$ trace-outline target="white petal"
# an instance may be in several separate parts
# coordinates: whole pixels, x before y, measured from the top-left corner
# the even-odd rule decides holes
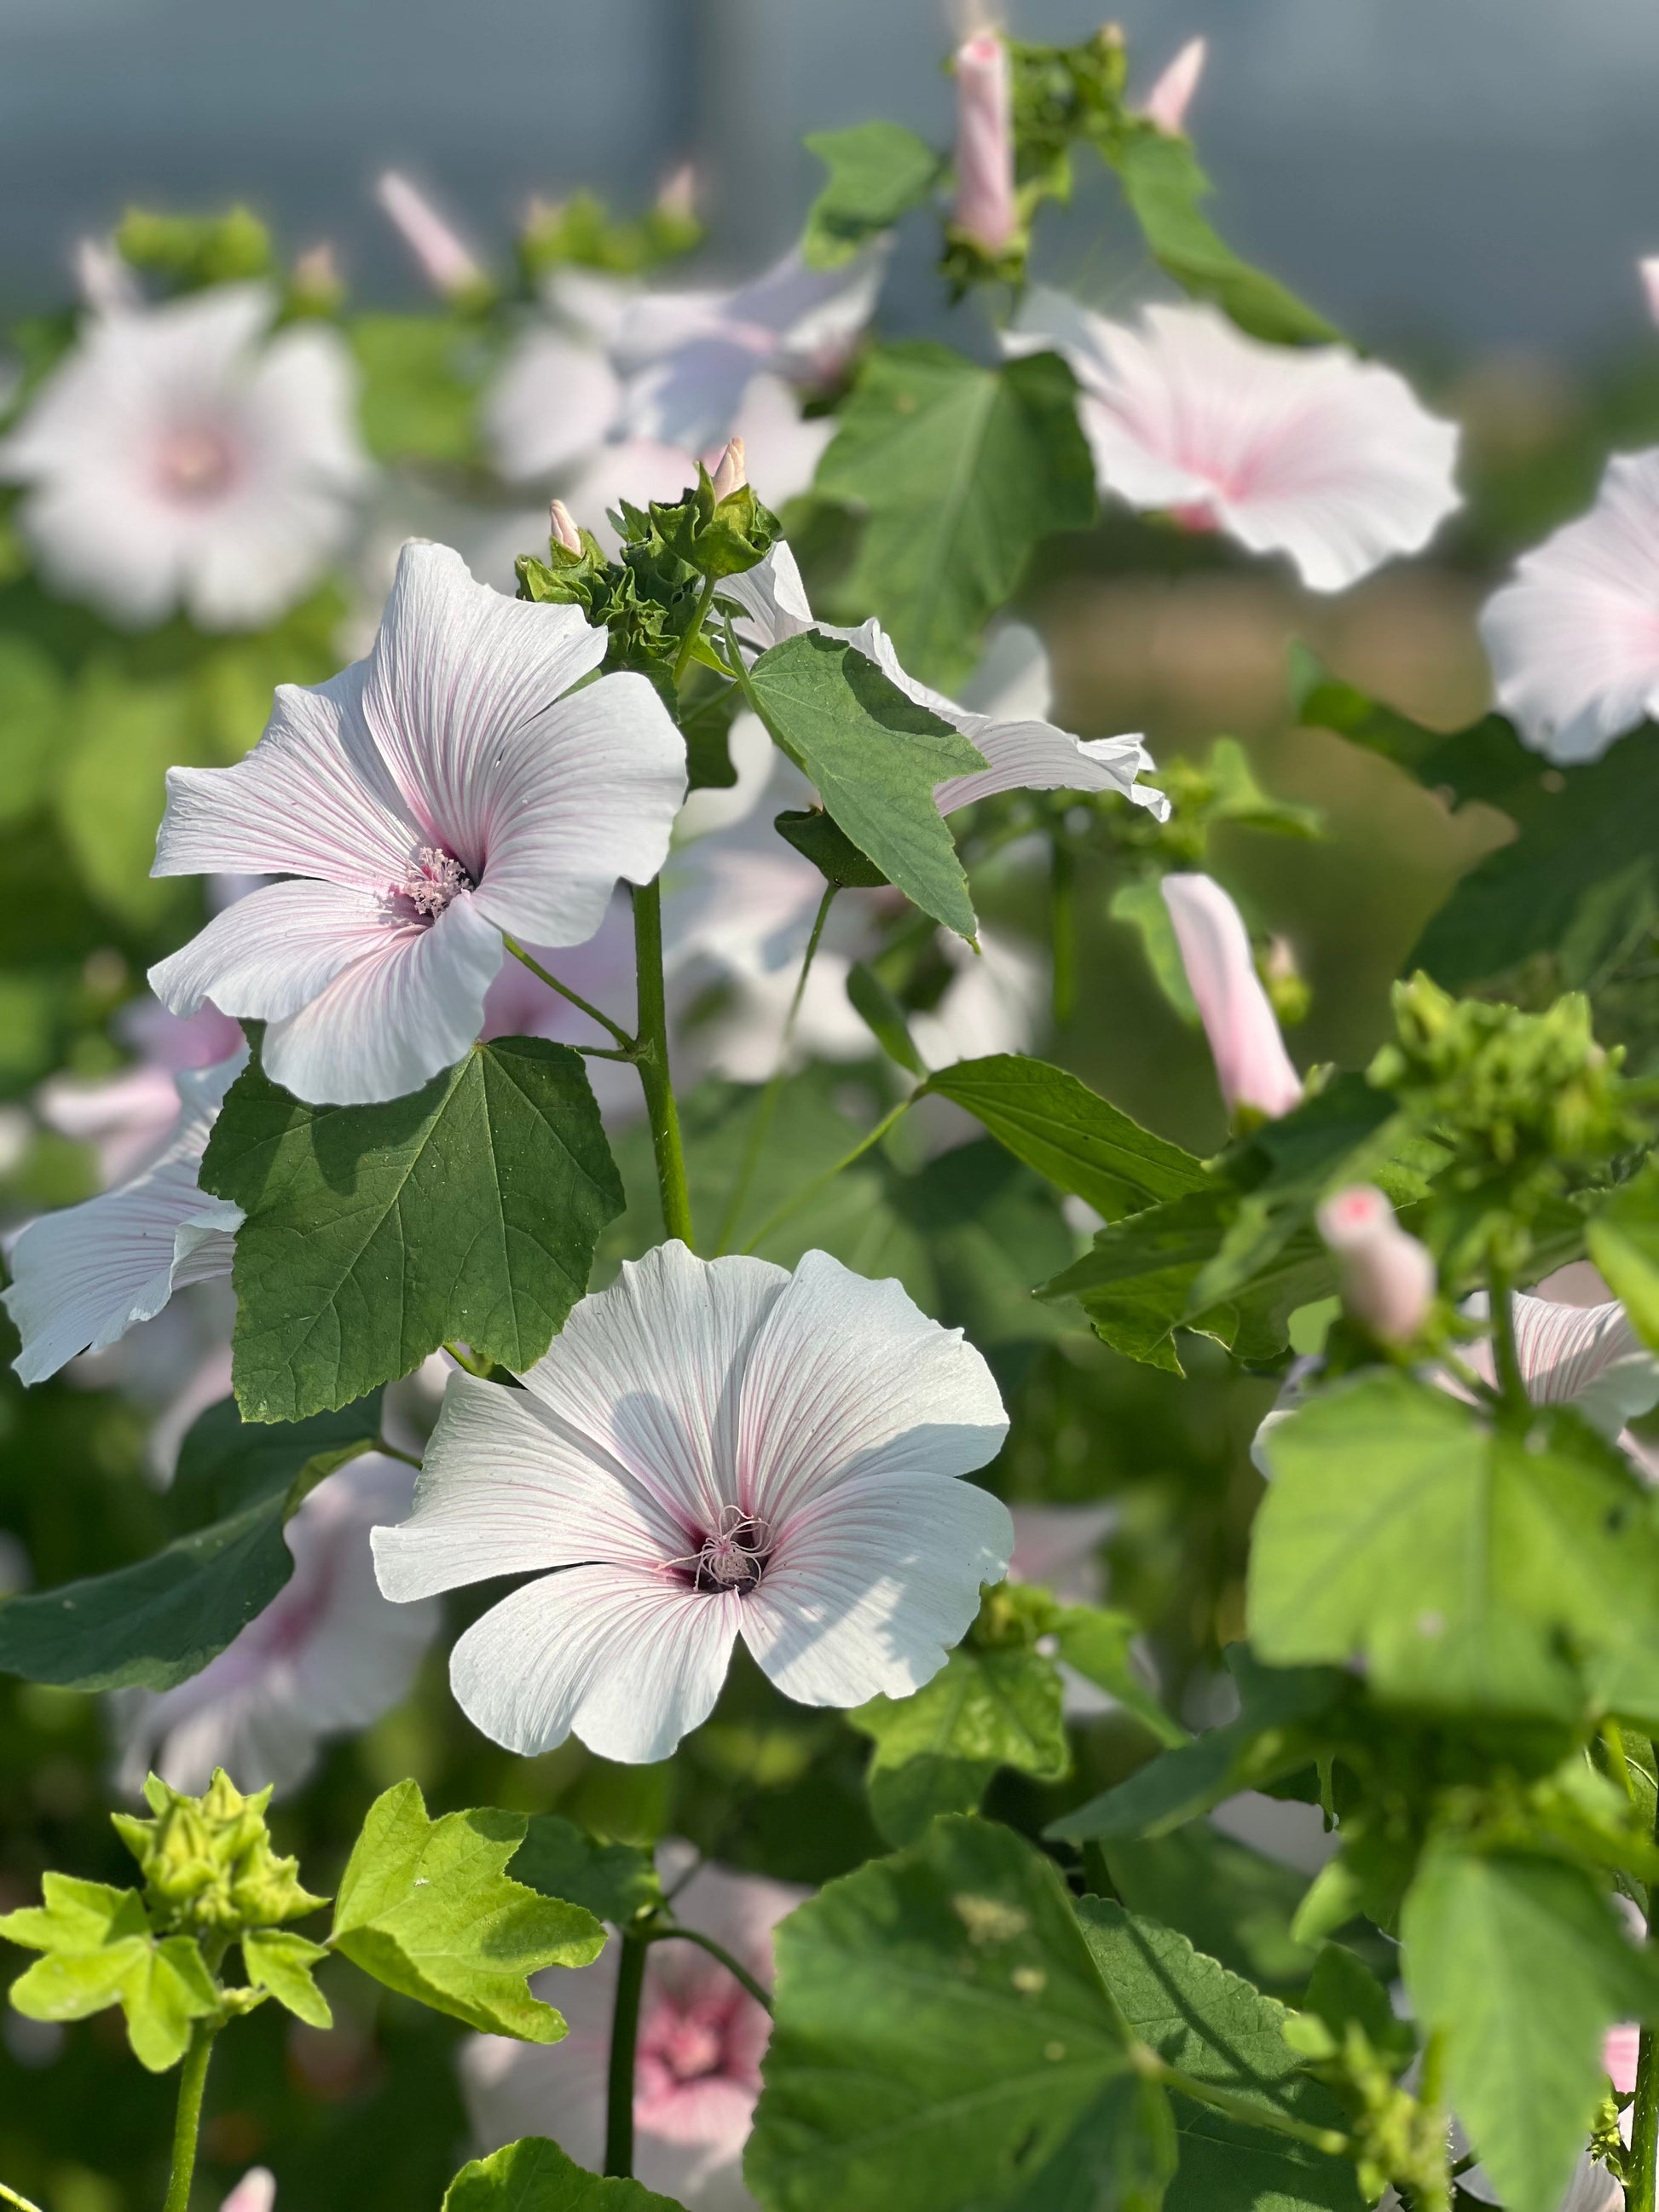
[[[1556,1304],[1542,1298],[1520,1296],[1513,1303],[1517,1348],[1529,1398],[1541,1406],[1570,1403],[1610,1436],[1616,1436],[1626,1422],[1659,1404],[1659,1360],[1638,1340],[1620,1304],[1615,1302],[1587,1308]]]
[[[1091,791],[1112,790],[1149,807],[1160,820],[1168,817],[1169,801],[1160,792],[1136,787],[1136,776],[1154,764],[1139,732],[1085,741],[1044,720],[997,721],[961,712],[950,717],[986,757],[988,769],[951,779],[934,787],[940,814],[949,814],[982,798],[1018,788]]]
[[[273,1082],[311,1103],[372,1103],[404,1096],[459,1060],[481,1033],[485,995],[503,957],[500,933],[478,910],[477,901],[463,893],[429,926],[411,926],[405,935],[390,930],[298,1012],[270,1023],[263,1042],[262,1064]]]
[[[1001,1580],[1014,1542],[1012,1519],[1001,1501],[970,1483],[915,1474],[895,1475],[884,1472],[843,1484],[792,1514],[785,1540],[757,1590],[744,1601],[743,1634],[757,1662],[784,1693],[803,1704],[852,1707],[878,1693],[902,1698],[931,1679],[966,1632],[979,1608],[981,1584]]]
[[[734,600],[744,611],[734,626],[739,640],[757,653],[816,626],[796,561],[787,542],[780,539],[756,568],[721,580],[719,597]]]
[[[664,1758],[711,1711],[724,1679],[744,1600],[690,1590],[649,1568],[610,1565],[575,1567],[540,1577],[494,1607],[459,1640],[451,1656],[451,1686],[462,1711],[489,1739],[524,1756],[536,1756],[575,1735],[595,1753],[622,1763],[649,1763]]]
[[[496,468],[511,482],[527,482],[571,466],[604,441],[617,416],[622,392],[620,382],[603,351],[593,344],[540,325],[518,339],[483,404],[483,423]]]
[[[192,1015],[210,1001],[222,1012],[248,1019],[274,1020],[295,1014],[321,994],[345,969],[424,927],[392,912],[382,900],[361,890],[303,878],[289,878],[252,892],[219,914],[180,951],[151,969],[148,978],[158,998],[177,1016]]]
[[[1494,594],[1483,610],[1480,629],[1496,675],[1498,704],[1516,720],[1525,743],[1553,760],[1571,764],[1598,758],[1616,738],[1659,708],[1659,449],[1611,459],[1591,513],[1565,526],[1517,563],[1516,580]]]
[[[748,1356],[737,1445],[738,1502],[780,1531],[808,1499],[864,1475],[958,1475],[988,1462],[1000,1449],[1008,1425],[994,1380],[981,1355],[956,1330],[947,1330],[920,1312],[896,1280],[868,1281],[820,1250],[806,1253],[764,1322]]]

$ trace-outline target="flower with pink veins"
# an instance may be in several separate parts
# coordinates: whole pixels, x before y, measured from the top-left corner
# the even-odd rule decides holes
[[[1226,532],[1255,553],[1285,553],[1310,590],[1344,590],[1393,556],[1420,550],[1461,501],[1453,477],[1458,428],[1426,412],[1399,374],[1336,346],[1291,349],[1250,338],[1208,304],[1150,305],[1137,327],[1109,320],[1051,292],[1037,292],[1022,313],[1013,349],[1054,343],[1079,379],[1079,418],[1092,450],[1099,487],[1137,509],[1168,513],[1191,529]]]
[[[956,182],[952,228],[983,252],[995,259],[1009,247],[1020,230],[1015,190],[1015,151],[1009,54],[1004,40],[988,28],[967,40],[957,50],[953,64],[957,86]]]
[[[306,1780],[325,1740],[363,1728],[404,1698],[441,1624],[441,1608],[434,1599],[404,1607],[390,1604],[376,1586],[369,1532],[376,1522],[407,1509],[412,1489],[412,1470],[387,1456],[370,1452],[349,1462],[309,1493],[283,1532],[295,1563],[291,1577],[270,1602],[201,1671],[168,1690],[119,1692],[112,1701],[121,1747],[118,1778],[121,1790],[136,1796],[150,1770],[186,1793],[202,1790],[218,1765],[234,1774],[246,1790],[270,1785],[284,1795]]]
[[[263,627],[301,599],[348,543],[372,471],[355,424],[356,371],[339,333],[313,321],[270,334],[280,301],[270,286],[222,285],[155,307],[117,307],[89,316],[78,344],[54,371],[0,446],[0,477],[27,486],[19,517],[49,586],[95,605],[125,627],[149,628],[181,607],[203,630]]]
[[[318,687],[279,686],[268,731],[246,760],[229,769],[171,770],[155,873],[243,868],[289,877],[240,899],[149,975],[158,997],[181,1015],[210,1002],[238,1017],[267,1021],[261,1060],[271,1079],[307,1101],[351,1105],[411,1092],[460,1057],[480,1035],[486,994],[504,958],[504,933],[550,948],[581,944],[600,928],[617,880],[648,883],[661,867],[685,784],[684,742],[647,681],[629,672],[581,683],[604,659],[609,635],[572,607],[514,601],[476,582],[450,549],[412,542],[406,548],[370,655]]]
[[[1615,1300],[1582,1306],[1547,1297],[1519,1293],[1513,1297],[1512,1313],[1518,1360],[1529,1401],[1539,1406],[1569,1406],[1610,1439],[1620,1438],[1628,1422],[1659,1405],[1659,1359],[1636,1334],[1622,1304]],[[1490,1385],[1495,1381],[1495,1361],[1490,1338],[1464,1350],[1463,1361]],[[1466,1303],[1465,1311],[1484,1319],[1488,1308],[1484,1293]]]
[[[821,1251],[808,1252],[793,1273],[748,1256],[701,1261],[676,1240],[625,1266],[617,1285],[580,1303],[520,1391],[453,1376],[406,1522],[374,1534],[381,1589],[401,1602],[507,1573],[537,1573],[465,1632],[451,1654],[451,1684],[459,1705],[485,1736],[526,1756],[576,1736],[601,1756],[629,1764],[661,1759],[712,1711],[738,1636],[777,1688],[802,1705],[851,1707],[879,1692],[902,1698],[933,1677],[975,1615],[981,1584],[1002,1577],[1012,1540],[1006,1507],[961,1477],[999,1450],[1007,1423],[992,1374],[977,1351],[919,1312],[896,1281],[866,1281]]]
[[[23,1342],[14,1367],[25,1384],[43,1381],[78,1354],[112,1346],[137,1323],[159,1315],[177,1288],[229,1273],[240,1209],[202,1192],[198,1172],[223,1095],[247,1062],[246,1046],[215,1067],[176,1076],[179,1107],[172,1133],[151,1163],[129,1182],[80,1204],[31,1221],[17,1236],[9,1254],[13,1279],[3,1299]]]
[[[635,2070],[635,2174],[641,2183],[695,2212],[749,2212],[754,2203],[742,2184],[741,2160],[761,2083],[760,2063],[771,2029],[767,2013],[718,1960],[691,1943],[670,1940],[652,1945],[646,1965]],[[569,2030],[558,2046],[540,2047],[485,2034],[468,2039],[460,2056],[461,2082],[475,2133],[485,2153],[525,2136],[549,2136],[580,2165],[597,2171],[604,2158],[609,2045],[619,1949],[613,1942],[580,1975],[547,1973],[532,1983],[535,1993],[556,2001]],[[772,1984],[772,1929],[810,1893],[761,1878],[735,1875],[705,1863],[675,1893],[675,1917],[722,1944],[766,1987]],[[665,1881],[672,1883],[689,1854],[671,1842],[658,1855]]]
[[[1515,722],[1524,744],[1553,761],[1570,765],[1596,760],[1620,737],[1659,714],[1659,448],[1610,459],[1592,510],[1559,530],[1517,562],[1514,579],[1486,602],[1480,629],[1495,676],[1498,703]]]
[[[1203,73],[1207,54],[1207,41],[1200,36],[1187,42],[1165,67],[1141,103],[1139,112],[1168,137],[1184,135],[1186,114]]]
[[[1198,873],[1165,875],[1160,886],[1230,1115],[1243,1110],[1275,1120],[1300,1103],[1304,1085],[1285,1050],[1274,1012],[1255,969],[1248,935],[1236,904],[1212,878]]]

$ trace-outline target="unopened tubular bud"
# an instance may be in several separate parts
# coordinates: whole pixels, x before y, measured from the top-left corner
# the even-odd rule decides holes
[[[390,171],[382,173],[375,187],[378,203],[400,234],[433,289],[446,297],[455,297],[487,289],[488,280],[478,262],[438,211],[413,183],[399,173]]]
[[[1639,261],[1638,267],[1650,316],[1656,323],[1659,323],[1659,258],[1644,258]]]
[[[291,276],[291,289],[298,300],[324,307],[336,306],[343,295],[344,285],[332,244],[325,240],[301,252],[295,259]]]
[[[694,220],[696,210],[696,173],[693,166],[688,162],[675,169],[665,180],[657,196],[657,209],[665,216],[684,222]]]
[[[1018,233],[1009,59],[1006,43],[994,32],[985,31],[969,39],[958,49],[955,62],[957,97],[954,225],[957,230],[988,256],[998,257],[1008,248]]]
[[[1233,900],[1213,880],[1200,873],[1166,875],[1161,885],[1190,988],[1206,1034],[1224,1097],[1230,1111],[1278,1119],[1300,1103],[1304,1085],[1285,1049],[1272,1006],[1255,966],[1248,934]]]
[[[580,534],[573,519],[562,500],[553,498],[550,510],[550,536],[554,543],[572,553],[580,553],[581,550]]]
[[[1337,1193],[1321,1206],[1316,1217],[1318,1231],[1336,1261],[1341,1298],[1348,1315],[1380,1341],[1392,1345],[1407,1344],[1420,1330],[1433,1298],[1437,1282],[1437,1266],[1428,1249],[1401,1227],[1386,1195],[1373,1185],[1352,1185]]]
[[[746,486],[744,444],[741,436],[734,435],[729,441],[714,473],[712,483],[716,501]]]
[[[1207,50],[1206,40],[1198,37],[1182,47],[1158,77],[1141,106],[1141,114],[1166,136],[1179,136],[1184,133],[1186,113],[1203,72]]]

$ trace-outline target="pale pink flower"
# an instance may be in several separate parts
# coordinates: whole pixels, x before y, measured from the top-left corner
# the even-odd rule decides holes
[[[1001,1578],[1012,1540],[1006,1509],[989,1493],[957,1478],[994,1456],[1007,1425],[994,1379],[978,1352],[920,1313],[896,1281],[867,1282],[820,1251],[807,1254],[793,1273],[754,1258],[700,1261],[674,1241],[625,1266],[615,1286],[583,1300],[519,1390],[453,1376],[406,1522],[374,1534],[381,1589],[402,1601],[503,1574],[540,1573],[487,1612],[454,1646],[450,1682],[462,1711],[495,1742],[532,1756],[574,1735],[603,1757],[629,1763],[661,1759],[712,1711],[738,1635],[775,1686],[801,1704],[851,1707],[879,1692],[902,1697],[932,1677],[975,1615],[981,1583]]]
[[[89,309],[106,314],[143,307],[143,295],[135,271],[121,255],[112,239],[84,237],[76,243],[72,258],[76,284],[82,303]]]
[[[1656,322],[1659,322],[1659,258],[1644,258],[1638,263],[1638,270],[1650,314]]]
[[[550,503],[550,536],[562,550],[574,553],[580,553],[581,543],[578,527],[563,501],[555,497]]]
[[[1405,1344],[1419,1333],[1432,1303],[1437,1282],[1437,1265],[1427,1248],[1401,1228],[1385,1194],[1372,1184],[1355,1184],[1334,1194],[1319,1206],[1316,1219],[1322,1238],[1336,1260],[1340,1291],[1346,1310],[1383,1343]]]
[[[482,402],[482,420],[492,459],[499,472],[514,483],[537,480],[581,465],[618,429],[624,387],[609,352],[632,294],[631,288],[614,279],[575,271],[560,271],[544,287],[545,318],[532,322],[519,335]],[[595,526],[577,503],[578,519]]]
[[[375,1522],[407,1509],[414,1481],[410,1468],[377,1452],[349,1462],[309,1493],[283,1530],[295,1571],[277,1595],[204,1669],[169,1690],[119,1692],[112,1700],[121,1747],[118,1785],[135,1796],[149,1770],[188,1793],[204,1789],[216,1766],[223,1766],[245,1790],[271,1785],[284,1795],[307,1779],[325,1740],[363,1728],[404,1698],[441,1622],[436,1599],[403,1607],[388,1602],[376,1586],[369,1532]]]
[[[381,208],[398,232],[428,283],[441,295],[452,299],[478,292],[489,283],[479,261],[430,201],[409,178],[395,171],[386,171],[377,180],[374,194]]]
[[[1014,149],[1009,58],[1005,42],[995,32],[986,29],[959,46],[953,63],[957,85],[956,188],[952,217],[955,228],[993,258],[1004,252],[1018,234],[1019,223],[1015,196]]]
[[[1480,632],[1494,671],[1498,702],[1528,746],[1553,761],[1572,765],[1599,758],[1614,740],[1659,711],[1659,448],[1610,459],[1592,510],[1559,530],[1516,563],[1515,579],[1489,599],[1480,616]]]
[[[1009,1580],[1041,1583],[1064,1604],[1097,1605],[1105,1593],[1099,1548],[1121,1517],[1115,1502],[1077,1505],[1015,1505],[1012,1510],[1015,1544],[1009,1568]]]
[[[562,981],[631,1031],[635,1025],[635,947],[631,901],[620,889],[613,896],[599,929],[584,945],[562,950],[532,945],[525,949]],[[486,994],[481,1037],[486,1042],[508,1036],[530,1036],[574,1045],[614,1046],[614,1037],[516,959],[505,960]],[[634,1118],[643,1111],[643,1094],[635,1066],[592,1056],[585,1061],[586,1073],[608,1125]]]
[[[1609,1438],[1620,1438],[1628,1422],[1659,1405],[1659,1359],[1635,1333],[1621,1304],[1613,1301],[1586,1306],[1523,1293],[1514,1295],[1512,1308],[1517,1355],[1529,1400],[1539,1406],[1569,1405]],[[1465,1348],[1464,1361],[1487,1383],[1494,1382],[1495,1364],[1491,1340]],[[1464,1310],[1475,1318],[1486,1318],[1488,1304],[1483,1293],[1468,1300]]]
[[[1202,75],[1207,55],[1207,41],[1200,36],[1187,42],[1165,67],[1141,103],[1139,112],[1167,136],[1183,135],[1187,112]]]
[[[744,442],[741,435],[734,435],[728,442],[712,476],[712,489],[716,501],[722,500],[746,484]]]
[[[1148,306],[1138,328],[1106,319],[1051,293],[1038,293],[1022,313],[1014,350],[1051,341],[1066,356],[1080,383],[1079,418],[1092,448],[1100,487],[1137,509],[1167,512],[1193,529],[1223,531],[1255,553],[1285,552],[1310,589],[1327,592],[1346,588],[1393,556],[1419,551],[1460,502],[1453,476],[1458,428],[1426,412],[1398,373],[1335,346],[1291,349],[1248,337],[1214,307],[1202,304]]]
[[[23,1342],[13,1366],[26,1384],[44,1380],[79,1353],[112,1346],[135,1324],[159,1315],[176,1288],[229,1273],[240,1209],[202,1192],[198,1174],[214,1120],[226,1091],[247,1060],[246,1048],[210,1070],[179,1073],[177,1119],[159,1152],[133,1179],[94,1198],[31,1222],[17,1235],[9,1255],[13,1279],[3,1299]]]
[[[691,1943],[670,1940],[652,1945],[646,1966],[635,2072],[635,2174],[641,2183],[696,2212],[747,2212],[754,2202],[744,2187],[740,2164],[761,2083],[760,2063],[771,2031],[768,2014],[717,1960]],[[579,2164],[597,2171],[604,2158],[609,2046],[618,1955],[614,1942],[580,1974],[550,1972],[532,1983],[536,1992],[563,2012],[569,2032],[557,2046],[538,2046],[483,2034],[469,2039],[459,2057],[463,2087],[476,2135],[485,2152],[530,2134],[551,2137]],[[773,1979],[771,1930],[809,1892],[703,1864],[674,1893],[676,1918],[721,1942],[766,1987]],[[672,1885],[688,1854],[671,1843],[659,1853],[665,1881]]]
[[[153,999],[144,998],[121,1009],[114,1027],[140,1054],[139,1063],[107,1078],[89,1079],[58,1073],[40,1086],[33,1101],[41,1121],[61,1135],[94,1147],[105,1188],[130,1180],[162,1146],[178,1118],[180,1103],[173,1078],[181,1070],[204,1068],[234,1055],[244,1043],[240,1024],[210,1006],[185,1020],[174,1017]]]
[[[247,2171],[222,2202],[220,2212],[273,2212],[276,2197],[276,2181],[270,2171],[262,2166],[256,2166]]]
[[[181,606],[202,629],[257,628],[276,618],[311,588],[349,538],[371,471],[353,419],[356,374],[339,332],[311,321],[269,335],[280,303],[272,288],[257,283],[220,286],[153,307],[118,306],[91,317],[77,345],[53,372],[0,447],[0,476],[28,487],[19,512],[23,529],[52,588],[95,604],[124,626],[149,627]]]
[[[171,770],[155,872],[162,875],[239,867],[291,877],[241,899],[149,975],[157,995],[180,1014],[210,1001],[229,1013],[267,1022],[261,1060],[273,1081],[308,1101],[352,1104],[400,1096],[457,1060],[480,1034],[485,994],[504,957],[503,932],[545,947],[579,945],[600,927],[617,879],[647,883],[661,866],[685,783],[684,740],[644,677],[618,672],[575,688],[604,659],[608,636],[573,607],[513,601],[474,581],[458,554],[439,545],[408,544],[370,656],[318,687],[279,686],[268,731],[246,761],[228,769]]]
[[[1286,1052],[1273,1011],[1255,969],[1249,938],[1237,906],[1221,887],[1205,874],[1173,873],[1164,877],[1161,886],[1191,989],[1207,1037],[1224,1098],[1231,1114],[1246,1109],[1272,1119],[1290,1112],[1302,1098],[1304,1085]]]

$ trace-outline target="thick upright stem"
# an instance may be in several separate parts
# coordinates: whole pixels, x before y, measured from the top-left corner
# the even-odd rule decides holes
[[[1529,1410],[1529,1401],[1520,1359],[1515,1327],[1513,1297],[1508,1274],[1493,1263],[1488,1272],[1495,1376],[1502,1401],[1509,1412],[1523,1415]]]
[[[693,1228],[682,1141],[670,1070],[662,952],[660,884],[655,881],[634,890],[638,1023],[637,1061],[651,1130],[665,1235],[694,1249]]]
[[[181,2066],[173,2142],[172,2170],[163,2212],[187,2212],[197,2154],[206,2075],[219,2021],[198,2021]]]
[[[625,1932],[622,1935],[609,2057],[605,2172],[609,2177],[629,2178],[632,2174],[635,2057],[643,1980],[649,1940],[643,1933]]]
[[[1626,2212],[1656,2212],[1656,2166],[1659,2160],[1659,2039],[1652,2028],[1645,2027],[1640,2031],[1628,2169],[1631,2176],[1626,2190]],[[1659,1908],[1659,1885],[1650,1885],[1648,1893],[1650,1936]],[[1659,1841],[1659,1803],[1656,1803],[1655,1839]],[[1655,1746],[1656,1765],[1659,1768],[1659,1745]]]
[[[1052,1011],[1056,1027],[1066,1028],[1073,1018],[1076,1000],[1077,953],[1076,853],[1063,829],[1057,829],[1051,840]]]

